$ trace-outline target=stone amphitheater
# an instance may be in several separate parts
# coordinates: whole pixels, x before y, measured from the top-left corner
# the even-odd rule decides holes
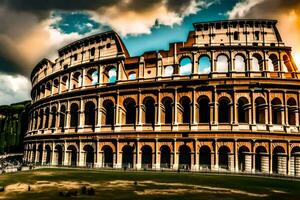
[[[97,168],[121,168],[166,170],[217,171],[300,176],[300,135],[299,131],[300,75],[291,54],[291,48],[285,45],[276,26],[277,20],[253,20],[249,19],[194,23],[194,30],[190,31],[185,42],[170,43],[168,50],[145,52],[142,56],[131,57],[119,35],[113,31],[105,32],[76,41],[58,50],[58,57],[54,62],[44,58],[34,68],[31,75],[32,85],[32,104],[30,108],[29,129],[25,137],[24,157],[26,161],[40,165],[92,167]]]

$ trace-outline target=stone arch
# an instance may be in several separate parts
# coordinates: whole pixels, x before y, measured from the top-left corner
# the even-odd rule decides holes
[[[171,166],[171,150],[169,146],[167,145],[162,145],[160,149],[160,168],[170,168]]]
[[[282,124],[282,103],[280,99],[276,97],[271,101],[272,117],[272,123],[274,124],[278,124],[278,125]]]
[[[209,98],[205,95],[203,95],[199,97],[197,103],[198,101],[198,109],[199,121],[197,122],[202,123],[210,123],[210,102]]]
[[[50,81],[49,80],[46,84],[45,89],[45,96],[49,96],[51,94],[51,90],[52,86]]]
[[[144,123],[147,124],[151,124],[153,127],[155,123],[155,100],[151,97],[147,97],[145,98],[144,98],[143,102],[144,110],[143,115]]]
[[[84,146],[83,149],[85,153],[85,163],[86,167],[92,167],[94,166],[95,154],[94,149],[92,145],[87,144],[87,145]]]
[[[144,145],[141,149],[141,160],[142,168],[152,168],[153,157],[153,153],[152,148],[148,145]]]
[[[51,123],[50,127],[51,125],[51,129],[52,128],[56,127],[56,122],[57,114],[57,110],[56,106],[52,106],[51,111],[52,118]]]
[[[52,153],[52,150],[50,146],[51,145],[46,145],[45,148],[46,155],[45,162],[48,166],[49,165],[51,164]]]
[[[89,68],[86,73],[85,80],[85,85],[88,86],[97,85],[99,82],[99,77],[98,73],[99,73],[97,68],[93,67],[91,68]]]
[[[60,87],[62,92],[64,92],[68,90],[69,89],[68,87],[69,81],[69,77],[67,75],[63,75],[65,76],[62,76],[61,81],[61,86]]]
[[[106,83],[112,84],[116,82],[117,80],[117,67],[113,65],[108,65],[110,66],[105,67],[103,74],[103,82]]]
[[[199,152],[199,164],[201,169],[210,169],[211,167],[211,150],[209,146],[205,145],[204,145],[200,147]]]
[[[181,114],[181,122],[184,123],[189,124],[191,121],[191,101],[189,97],[185,96],[184,96],[180,99],[179,104],[180,104],[180,108],[179,110]]]
[[[262,55],[259,53],[254,53],[252,56],[252,67],[251,71],[264,71],[264,63]]]
[[[73,145],[69,145],[67,149],[68,159],[68,165],[71,166],[76,167],[78,163],[77,164],[78,160],[78,150],[77,146]]]
[[[191,149],[188,145],[184,144],[179,147],[179,168],[182,169],[189,169],[187,170],[191,169]]]
[[[55,158],[54,161],[56,165],[60,166],[63,165],[63,146],[59,144],[58,143],[55,147],[54,152],[55,156],[54,154]]]
[[[188,56],[184,56],[180,58],[179,65],[179,71],[180,75],[186,76],[187,75],[191,75],[192,73],[192,69],[193,65],[192,62],[192,58]]]
[[[288,124],[291,125],[296,125],[296,114],[298,111],[297,103],[295,99],[292,97],[291,97],[287,100],[288,116]]]
[[[273,149],[272,160],[272,172],[276,174],[285,174],[286,172],[286,153],[283,147],[281,146],[277,146]]]
[[[231,152],[230,153],[230,148],[227,146],[224,145],[220,147],[218,151],[219,157],[218,162],[219,160],[218,166],[219,164],[219,168],[229,170],[230,164],[230,156],[229,156]]]
[[[291,152],[290,165],[291,169],[290,170],[292,175],[299,176],[300,174],[300,147],[298,146],[296,146],[292,148]]]
[[[101,150],[103,151],[103,167],[113,167],[113,158],[114,154],[113,151],[114,153],[113,148],[109,145],[104,145]]]
[[[238,165],[239,171],[244,171],[251,172],[251,156],[250,151],[248,147],[243,145],[244,146],[239,147],[238,154]]]
[[[39,144],[37,150],[37,154],[38,152],[37,157],[37,163],[39,163],[41,165],[43,161],[43,144]]]
[[[219,123],[230,123],[231,121],[231,108],[230,99],[226,97],[221,97],[218,102],[218,109]]]
[[[64,132],[64,129],[66,121],[66,107],[65,105],[61,105],[60,109],[59,118],[60,119],[59,126],[60,127],[62,132]]]
[[[269,55],[268,58],[268,63],[269,71],[280,71],[278,56],[275,54],[273,53]]]
[[[95,103],[91,101],[87,101],[85,104],[85,111],[84,109],[85,115],[85,125],[91,126],[92,130],[96,129],[95,128],[96,116],[96,107]]]
[[[59,81],[58,78],[54,79],[53,82],[52,86],[53,90],[52,89],[53,93],[53,94],[57,94],[58,92],[59,85]]]
[[[70,122],[70,126],[75,128],[75,132],[77,132],[79,123],[79,107],[77,103],[72,103],[70,107],[70,111],[71,117]]]
[[[211,71],[211,60],[210,56],[206,54],[203,54],[199,56],[198,64],[198,68],[199,74],[209,74]]]
[[[122,149],[122,167],[127,168],[133,168],[134,160],[134,149],[133,147],[129,145],[125,145]]]
[[[44,128],[49,128],[50,113],[50,108],[48,107],[46,107],[45,112],[45,119]]]
[[[164,97],[162,100],[162,113],[161,118],[162,123],[169,124],[171,124],[173,121],[173,101],[171,97]]]
[[[113,101],[109,99],[107,99],[103,101],[104,114],[103,117],[104,118],[103,121],[105,125],[114,126],[115,116],[115,106]]]
[[[42,129],[44,128],[44,109],[40,109],[39,116],[39,127],[37,128]]]
[[[249,111],[250,107],[248,99],[245,97],[240,97],[238,100],[238,122],[241,123],[249,123],[249,117],[250,113]]]
[[[72,79],[72,89],[80,88],[82,85],[82,76],[80,71],[75,71],[77,72],[73,72]]]
[[[130,97],[128,98],[127,98],[123,101],[123,105],[125,109],[125,123],[128,124],[136,124],[136,103],[134,99]]]
[[[234,57],[234,63],[235,71],[240,72],[245,72],[247,68],[246,59],[245,55],[241,53],[237,53]]]
[[[131,80],[136,80],[137,76],[136,72],[134,71],[132,71],[128,73],[128,79]]]
[[[267,105],[265,99],[262,97],[257,97],[255,100],[255,109],[256,123],[259,124],[265,124],[266,122],[266,111]]]
[[[267,173],[269,168],[269,155],[268,157],[267,149],[263,146],[257,146],[255,150],[255,170],[258,172],[262,172]]]
[[[163,75],[165,77],[169,77],[173,76],[174,72],[175,74],[175,69],[173,65],[166,65],[168,66],[164,66],[163,69],[164,70]]]
[[[229,72],[229,59],[227,55],[222,53],[220,54],[218,54],[216,58],[216,71],[220,73],[225,73]]]

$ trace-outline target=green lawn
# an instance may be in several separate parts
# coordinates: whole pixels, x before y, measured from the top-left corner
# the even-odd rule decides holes
[[[260,200],[270,199],[274,200],[279,199],[300,199],[300,182],[298,181],[267,178],[248,177],[242,176],[216,175],[189,173],[145,172],[130,172],[66,169],[43,169],[39,170],[0,175],[0,185],[6,187],[4,192],[0,192],[0,199],[66,199],[59,196],[59,191],[78,190],[78,196],[68,198],[71,199],[103,199],[107,200],[124,199],[143,199],[147,200],[154,199],[171,199],[182,200],[186,199],[193,200],[212,199],[227,200],[237,199],[241,200],[246,199],[262,199]],[[96,196],[81,195],[80,188],[84,185],[88,187],[93,187],[96,191]],[[27,191],[30,184],[31,191]]]

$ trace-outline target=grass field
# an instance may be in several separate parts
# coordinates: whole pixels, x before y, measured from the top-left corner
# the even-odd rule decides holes
[[[5,186],[5,192],[0,192],[0,199],[65,199],[66,197],[59,196],[59,191],[65,191],[78,190],[78,196],[67,198],[70,199],[104,199],[108,200],[123,199],[143,199],[147,200],[156,199],[171,199],[182,200],[186,199],[193,200],[204,200],[216,199],[220,200],[247,199],[262,199],[260,200],[270,199],[274,200],[279,199],[291,199],[295,200],[300,199],[300,181],[274,179],[270,178],[221,175],[215,175],[191,173],[141,172],[103,171],[91,170],[64,169],[42,169],[38,170],[0,175],[0,186]],[[82,195],[80,191],[81,186],[93,187],[96,191],[95,196]],[[30,185],[30,191],[28,191],[28,185]]]

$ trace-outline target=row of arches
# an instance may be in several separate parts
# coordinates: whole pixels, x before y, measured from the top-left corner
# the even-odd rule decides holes
[[[234,151],[233,153],[227,145],[221,145],[217,151],[217,158],[214,158],[214,152],[208,145],[204,145],[199,148],[198,157],[199,169],[211,169],[213,165],[217,165],[219,169],[231,170],[237,167],[239,171],[245,171],[249,172],[253,169],[257,172],[268,172],[270,164],[272,167],[272,173],[277,174],[283,174],[287,173],[287,153],[284,148],[280,146],[276,146],[273,150],[270,156],[265,146],[257,146],[252,153],[247,146],[240,146],[237,151],[237,160],[238,166],[234,166]],[[157,160],[155,156],[159,156],[159,164],[160,168],[172,168],[176,161],[178,164],[178,169],[191,169],[195,162],[194,154],[188,145],[180,145],[176,156],[169,145],[162,145],[156,155],[151,146],[147,145],[143,145],[140,149],[139,155],[137,159],[136,157],[135,147],[130,145],[125,145],[121,150],[121,167],[131,168],[140,163],[141,168],[152,168],[156,161]],[[38,147],[34,146],[32,150],[32,161],[37,163],[52,164],[61,166],[66,164],[72,166],[79,166],[79,153],[77,147],[73,145],[69,145],[66,150],[66,158],[64,158],[64,149],[62,145],[56,145],[52,152],[50,145],[46,145],[43,151],[43,146],[39,145]],[[116,161],[115,157],[116,153],[110,145],[104,145],[101,150],[102,158],[102,167],[113,167]],[[88,167],[94,167],[97,155],[93,146],[91,145],[85,145],[83,148],[84,165]],[[300,160],[295,162],[295,157],[300,157],[300,147],[296,146],[291,149],[291,154],[293,162],[292,165],[298,165]],[[297,168],[296,172],[300,166],[293,166],[293,171]],[[178,161],[175,160],[177,156]],[[272,162],[268,163],[270,159]]]
[[[258,53],[253,54],[249,62],[247,58],[243,53],[239,53],[234,56],[233,60],[232,69],[231,66],[230,59],[227,54],[222,54],[222,53],[218,55],[214,61],[215,63],[215,69],[212,69],[212,60],[209,55],[200,55],[198,62],[198,74],[208,74],[213,71],[215,72],[226,73],[230,71],[235,71],[240,72],[251,71],[255,72],[264,71],[279,71],[286,72],[292,69],[291,63],[287,55],[282,56],[283,62],[283,66],[280,60],[276,54],[272,54],[268,55],[266,59],[262,57],[262,55]],[[171,76],[177,72],[181,75],[188,75],[192,74],[193,63],[191,58],[187,56],[183,56],[179,62],[179,69],[177,69],[173,66],[169,65],[164,67],[164,76]]]
[[[153,97],[145,97],[142,103],[142,123],[154,126],[157,122],[159,117],[162,124],[170,124],[174,123],[175,117],[175,103],[171,97],[162,98],[160,107],[162,115],[158,116],[158,105]],[[56,126],[57,115],[59,118],[59,127],[63,129],[66,125],[67,115],[67,109],[65,105],[61,105],[59,113],[55,107],[43,109],[38,112],[36,111],[32,119],[33,127],[32,125],[32,130],[48,128],[52,128]],[[81,111],[78,103],[71,103],[69,112],[70,116],[70,121],[69,126],[77,130],[80,123],[80,117],[84,118],[83,123],[85,126],[90,127],[94,130],[97,122],[98,110],[94,102],[89,101],[84,104],[84,110]],[[200,96],[197,101],[195,110],[197,111],[196,115],[197,123],[210,123],[212,120],[213,108],[213,104],[207,96]],[[219,98],[217,103],[218,119],[218,123],[232,123],[233,115],[233,104],[230,98],[225,96]],[[188,124],[192,123],[193,104],[190,98],[186,96],[184,96],[179,99],[177,106],[178,114],[178,123]],[[123,124],[133,125],[138,123],[139,107],[134,99],[130,97],[123,100],[124,115]],[[113,100],[108,99],[103,101],[101,111],[101,124],[103,125],[114,126],[116,122],[116,106]],[[240,97],[237,101],[236,109],[237,115],[237,122],[241,124],[246,124],[250,123],[252,105],[246,97]],[[283,125],[284,120],[283,120],[285,108],[282,102],[279,98],[276,97],[271,100],[270,110],[272,119],[268,120],[273,124]],[[258,124],[264,124],[269,123],[266,121],[268,114],[268,105],[266,101],[263,97],[258,97],[254,100],[255,116],[255,122]],[[296,114],[298,111],[298,107],[296,101],[292,96],[287,101],[287,123],[290,125],[296,125]]]

